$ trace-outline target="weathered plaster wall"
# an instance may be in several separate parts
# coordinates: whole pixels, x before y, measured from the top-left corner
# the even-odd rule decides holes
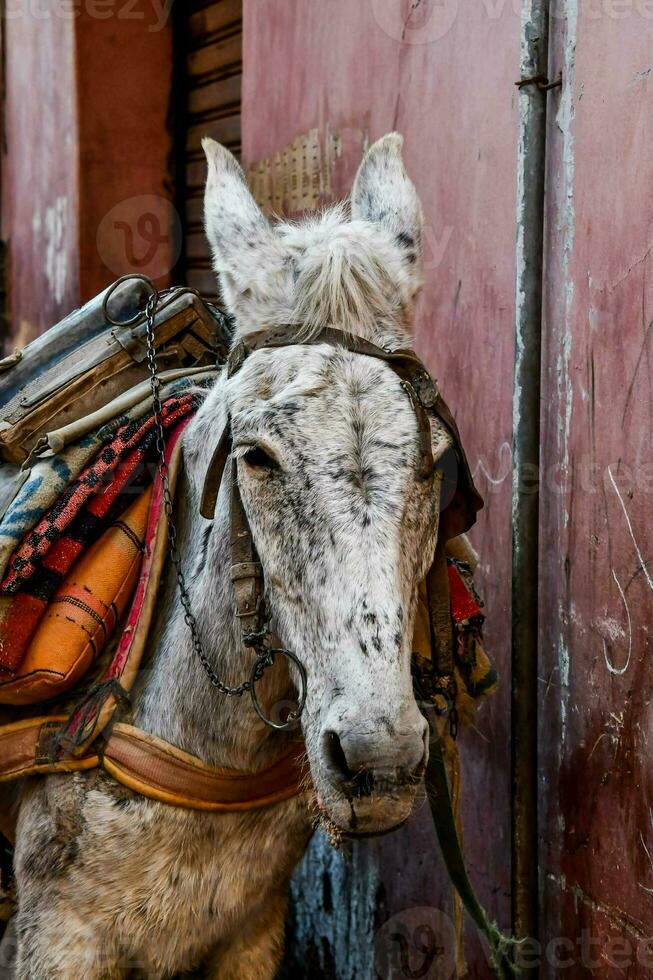
[[[2,238],[8,243],[9,331],[6,347],[23,345],[122,274],[132,271],[146,273],[166,285],[181,248],[181,229],[174,203],[173,170],[173,136],[169,119],[173,71],[170,7],[141,0],[135,3],[69,5],[45,0],[36,4],[12,4],[7,9],[4,44],[4,141],[2,167]]]
[[[80,135],[80,289],[82,302],[94,295],[120,275],[130,271],[151,275],[161,285],[169,285],[170,273],[181,251],[181,226],[175,207],[173,144],[171,106],[173,71],[173,47],[172,24],[163,4],[157,6],[149,0],[140,0],[132,6],[132,15],[100,19],[91,14],[92,7],[82,7],[76,26],[76,41]]]
[[[652,597],[653,412],[651,342],[653,315],[653,204],[653,8],[640,3],[586,5],[568,0],[554,24],[553,72],[562,69],[566,83],[562,94],[552,96],[549,130],[548,226],[541,515],[541,818],[544,939],[560,938],[558,966],[550,958],[543,975],[645,978],[653,975],[653,952],[644,941],[653,934],[653,781],[650,773],[653,677],[651,671]]]
[[[464,824],[471,873],[492,915],[509,924],[509,732],[510,456],[514,305],[517,77],[519,62],[519,18],[508,4],[481,14],[475,2],[406,4],[378,0],[310,2],[299,0],[245,0],[243,155],[247,167],[286,149],[296,163],[271,163],[288,181],[286,200],[330,201],[347,193],[365,144],[393,128],[405,133],[405,161],[422,197],[426,216],[425,259],[427,282],[419,310],[416,341],[456,415],[486,506],[473,537],[482,554],[482,584],[488,607],[488,643],[506,681],[498,697],[479,716],[478,729],[462,736]],[[450,909],[448,889],[427,813],[420,811],[405,830],[375,844],[355,846],[346,875],[336,870],[340,863],[317,838],[297,880],[292,952],[297,977],[310,954],[310,976],[373,977],[373,948],[384,940],[383,925],[399,912],[407,924],[428,926],[432,907]],[[468,946],[473,977],[487,976],[487,967],[468,929]],[[302,145],[322,158],[317,177],[313,158]],[[354,916],[350,930],[335,925]],[[318,129],[320,149],[315,150],[312,129]],[[258,183],[267,167],[254,167]]]
[[[78,123],[75,72],[75,22],[57,16],[47,4],[42,5],[44,15],[37,23],[25,6],[13,5],[13,14],[5,20],[4,56],[4,139],[2,169],[2,237],[8,243],[9,309],[11,332],[6,346],[21,346],[77,305],[79,294],[79,270]]]

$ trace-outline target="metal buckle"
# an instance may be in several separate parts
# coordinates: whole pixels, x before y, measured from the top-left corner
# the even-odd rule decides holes
[[[284,648],[265,649],[254,665],[250,680],[250,693],[254,708],[260,719],[269,727],[278,731],[285,731],[293,729],[299,720],[305,706],[307,690],[307,675],[304,666],[295,654]],[[284,656],[296,666],[300,679],[300,688],[296,709],[291,711],[286,722],[278,723],[266,716],[261,707],[256,694],[256,684],[266,669],[274,664],[277,653]]]
[[[265,597],[260,594],[252,608],[246,608],[241,610],[236,606],[235,616],[239,620],[257,616],[262,612]],[[248,606],[248,602],[244,605]]]

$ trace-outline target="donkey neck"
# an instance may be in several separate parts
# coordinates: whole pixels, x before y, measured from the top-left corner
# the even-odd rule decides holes
[[[254,771],[268,766],[287,746],[287,737],[265,726],[256,715],[248,692],[240,697],[227,697],[214,688],[192,648],[189,628],[184,618],[174,567],[168,562],[144,675],[134,701],[134,723],[215,766]],[[203,519],[190,493],[188,481],[184,477],[177,492],[175,516],[186,584],[204,652],[223,683],[233,688],[249,678],[256,654],[242,646],[239,627],[234,612],[234,600],[230,574],[229,518],[228,513],[229,485],[226,479],[212,523]],[[270,703],[287,695],[288,675],[275,666],[265,674],[257,689],[262,701]]]

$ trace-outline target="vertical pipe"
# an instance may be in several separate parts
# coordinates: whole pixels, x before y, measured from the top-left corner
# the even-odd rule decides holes
[[[513,407],[512,567],[512,907],[514,932],[519,936],[538,937],[537,733],[537,711],[538,553],[540,389],[546,126],[547,93],[531,82],[519,89],[519,148],[517,218],[516,331]],[[547,75],[549,10],[549,0],[522,0],[521,39],[521,80]]]

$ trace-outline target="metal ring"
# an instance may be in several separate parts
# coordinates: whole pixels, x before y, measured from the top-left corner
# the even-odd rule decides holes
[[[153,281],[148,276],[137,274],[128,274],[119,278],[110,286],[105,295],[103,301],[102,309],[106,322],[114,326],[121,327],[127,327],[132,326],[139,322],[145,314],[145,310],[138,311],[134,316],[127,320],[115,320],[110,314],[108,308],[109,301],[116,289],[123,283],[132,280],[142,281],[148,287],[150,294],[148,301],[155,297],[158,299],[159,293]]]
[[[290,713],[287,721],[283,723],[276,723],[265,715],[258,701],[256,693],[256,673],[258,665],[258,660],[253,667],[250,682],[250,692],[254,709],[262,721],[271,728],[279,731],[290,730],[296,725],[303,711],[306,700],[307,688],[307,675],[304,666],[295,654],[286,649],[279,648],[265,651],[271,655],[271,665],[274,665],[275,654],[281,654],[289,660],[296,666],[300,676],[300,690],[296,709]]]

